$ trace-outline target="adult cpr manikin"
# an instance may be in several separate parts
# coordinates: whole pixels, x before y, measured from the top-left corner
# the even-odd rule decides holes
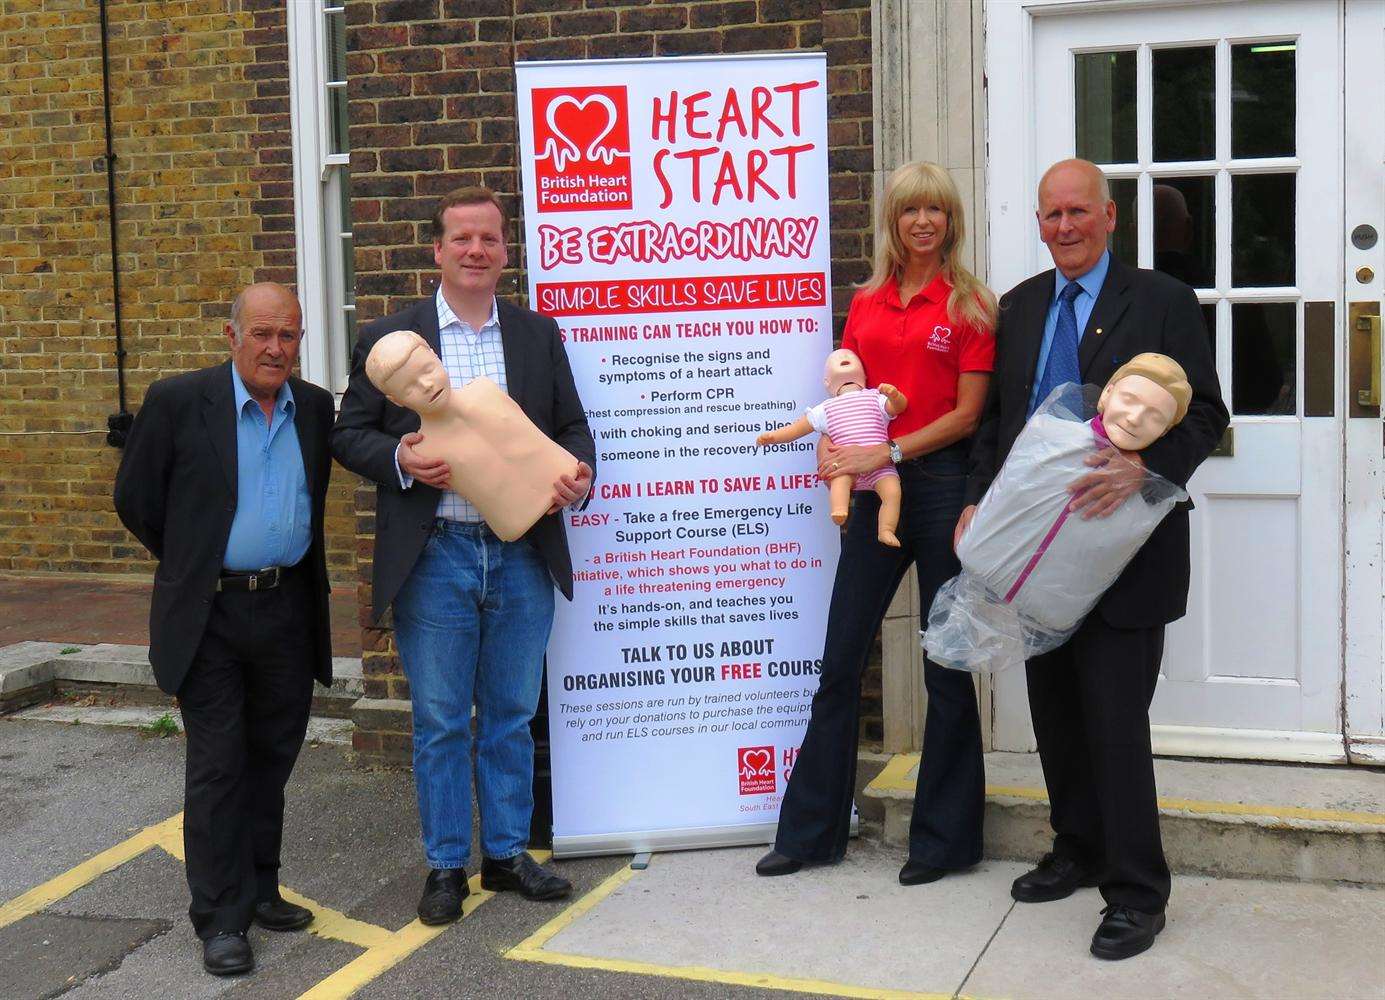
[[[518,539],[553,506],[554,484],[562,476],[576,477],[579,461],[538,429],[514,400],[489,379],[481,376],[455,391],[440,360],[421,336],[407,330],[384,335],[372,349],[365,365],[369,379],[393,403],[420,413],[422,440],[412,447],[424,458],[441,458],[449,464],[451,488],[475,506],[495,535],[506,542]]]
[[[1066,641],[1162,519],[1186,494],[1173,484],[1144,469],[1142,487],[1105,516],[1088,518],[1073,510],[1073,484],[1094,468],[1089,460],[1098,455],[1112,462],[1130,462],[1122,453],[1138,451],[1159,438],[1184,417],[1193,392],[1180,365],[1163,355],[1141,354],[1116,371],[1092,407],[1086,402],[1095,392],[1073,384],[1058,387],[1029,419],[956,548],[963,572],[938,590],[922,641],[934,661],[959,669],[993,671],[1050,650]]]
[[[755,442],[759,445],[787,443],[815,431],[828,436],[838,446],[883,444],[889,441],[888,422],[907,408],[907,399],[896,387],[883,383],[876,389],[865,389],[866,377],[861,359],[849,349],[838,349],[829,354],[825,367],[824,384],[830,395],[829,399],[811,408],[797,421],[759,435]],[[896,468],[892,464],[859,476],[839,475],[829,481],[831,519],[839,526],[847,520],[851,490],[873,489],[882,500],[877,519],[878,540],[889,547],[900,547],[895,531],[898,525],[902,493]]]

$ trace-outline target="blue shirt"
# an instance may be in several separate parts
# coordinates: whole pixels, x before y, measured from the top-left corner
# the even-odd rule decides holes
[[[1073,303],[1080,341],[1109,270],[1110,254],[1108,249],[1089,271],[1073,280],[1084,290],[1076,296]],[[1050,350],[1056,326],[1060,294],[1071,281],[1055,268],[1055,286],[1053,296],[1047,311],[1042,342],[1031,390],[1028,412],[1032,413],[1040,401],[1036,399]]]
[[[294,422],[295,402],[287,381],[280,387],[273,409],[273,421],[269,424],[259,403],[249,393],[233,364],[231,370],[237,417],[238,486],[236,507],[222,567],[235,571],[251,571],[272,566],[291,566],[302,560],[311,542],[310,503],[303,460]]]

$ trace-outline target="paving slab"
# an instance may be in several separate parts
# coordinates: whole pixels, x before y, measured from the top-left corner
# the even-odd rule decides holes
[[[113,971],[133,952],[151,939],[168,931],[172,925],[170,921],[106,917],[74,916],[39,913],[0,929],[0,984],[8,997],[25,997],[46,1000],[67,992],[88,978]]]
[[[1047,998],[1060,996],[1068,1000],[1153,1000],[1172,997],[1261,998],[1319,998],[1377,1000],[1385,995],[1385,968],[1379,945],[1385,938],[1385,889],[1191,877],[1175,877],[1166,928],[1148,953],[1117,963],[1104,962],[1087,954],[1102,902],[1095,890],[1086,890],[1060,902],[1034,905],[1017,904],[963,988],[972,997]]]
[[[658,854],[647,868],[542,946],[545,952],[633,962],[665,967],[697,967],[874,988],[950,995],[957,989],[1012,905],[1007,887],[1023,866],[987,861],[970,872],[924,886],[901,887],[896,876],[904,857],[898,852],[867,844],[855,844],[842,864],[811,868],[789,877],[759,878],[752,869],[763,848]]]

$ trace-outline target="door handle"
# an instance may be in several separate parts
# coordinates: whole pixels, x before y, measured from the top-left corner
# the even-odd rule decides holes
[[[1379,417],[1381,401],[1381,339],[1382,331],[1379,301],[1351,302],[1348,307],[1349,345],[1349,389],[1348,393],[1349,415],[1353,417]]]

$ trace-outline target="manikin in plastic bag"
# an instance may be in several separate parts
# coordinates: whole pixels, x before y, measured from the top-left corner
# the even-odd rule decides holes
[[[1119,368],[1101,392],[1072,383],[1056,388],[1028,420],[956,548],[963,572],[938,589],[922,639],[929,656],[945,666],[972,671],[995,671],[1056,648],[1069,638],[1166,514],[1187,495],[1181,488],[1146,469],[1143,488],[1110,512],[1075,512],[1073,485],[1092,469],[1088,459],[1112,446],[1121,451],[1137,451],[1154,442],[1185,416],[1193,393],[1181,365],[1166,356],[1146,352]]]

